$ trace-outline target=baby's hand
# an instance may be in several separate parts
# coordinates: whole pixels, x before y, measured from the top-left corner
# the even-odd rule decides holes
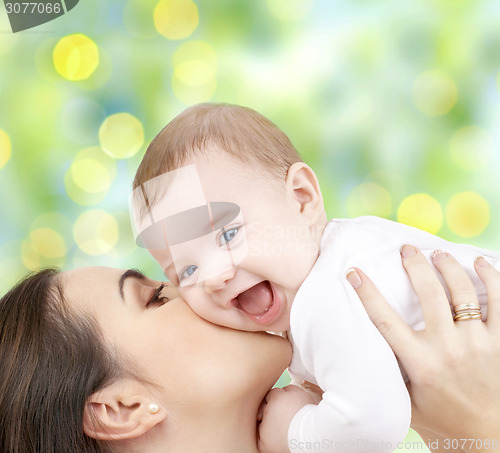
[[[308,404],[315,404],[313,397],[308,393],[294,385],[290,385],[284,388],[275,388],[268,392],[263,403],[262,409],[262,420],[259,426],[259,437],[258,448],[260,453],[289,453],[288,440],[288,429],[292,419],[297,412],[304,406]]]

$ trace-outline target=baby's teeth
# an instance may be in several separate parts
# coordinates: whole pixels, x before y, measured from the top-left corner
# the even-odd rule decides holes
[[[265,309],[264,312],[265,313],[267,313],[269,311],[269,307]]]

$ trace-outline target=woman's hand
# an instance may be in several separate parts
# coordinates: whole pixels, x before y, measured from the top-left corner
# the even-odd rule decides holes
[[[432,267],[417,248],[407,245],[402,248],[403,264],[420,299],[427,329],[420,332],[412,330],[392,309],[374,286],[370,279],[357,268],[346,276],[355,289],[371,319],[390,345],[408,374],[410,381],[409,390],[412,401],[412,426],[440,434],[463,450],[489,452],[500,451],[500,274],[483,258],[478,258],[475,263],[475,271],[486,286],[488,295],[488,320],[472,319],[454,321],[446,294]],[[434,252],[433,263],[443,277],[449,290],[454,308],[462,304],[478,303],[473,285],[465,272],[453,257],[444,252]]]

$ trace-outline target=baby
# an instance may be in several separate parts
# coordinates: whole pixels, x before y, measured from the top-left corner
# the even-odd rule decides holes
[[[345,276],[348,269],[354,265],[364,269],[396,311],[414,329],[424,329],[420,304],[400,263],[399,255],[402,244],[412,243],[429,256],[436,249],[449,250],[467,269],[480,296],[481,304],[486,304],[486,292],[472,269],[474,258],[480,254],[498,266],[500,255],[470,246],[454,244],[414,228],[375,217],[327,220],[320,189],[315,173],[304,163],[286,135],[271,122],[251,109],[227,104],[200,104],[187,109],[168,124],[152,141],[136,173],[131,201],[133,226],[138,244],[147,248],[195,312],[208,321],[239,330],[286,332],[294,350],[290,372],[295,381],[308,380],[324,391],[320,404],[315,405],[302,393],[291,391],[276,393],[269,399],[260,428],[262,453],[291,451],[386,452],[393,451],[408,432],[411,407],[404,379],[392,350],[371,322]]]

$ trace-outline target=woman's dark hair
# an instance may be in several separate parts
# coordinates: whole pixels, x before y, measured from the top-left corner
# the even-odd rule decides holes
[[[19,283],[0,300],[0,453],[100,453],[110,451],[106,445],[86,436],[83,431],[83,417],[86,401],[95,392],[103,388],[117,377],[119,368],[117,359],[106,348],[96,325],[89,317],[73,314],[65,307],[55,269],[47,269],[28,276]]]

